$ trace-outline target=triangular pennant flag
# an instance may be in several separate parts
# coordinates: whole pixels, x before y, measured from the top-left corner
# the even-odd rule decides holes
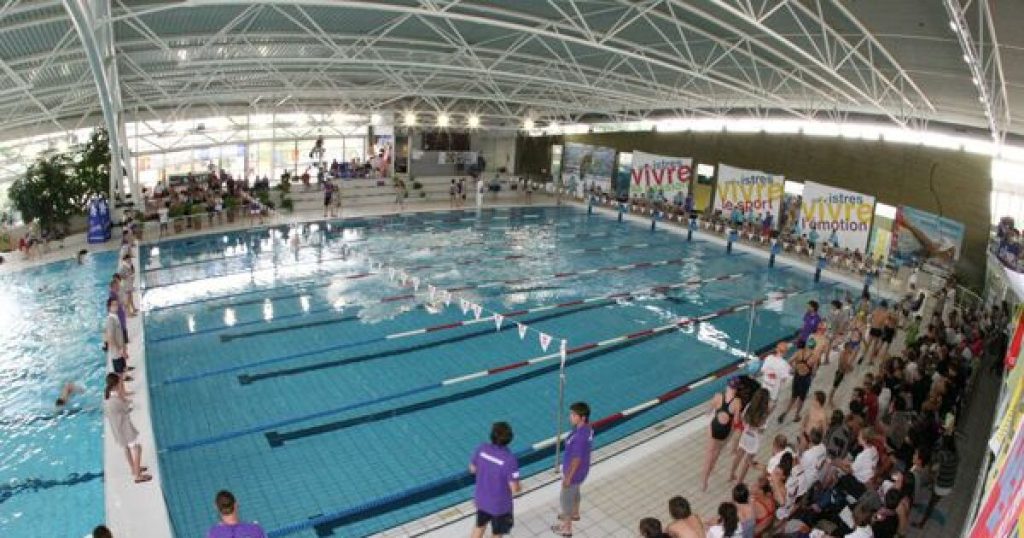
[[[420,284],[420,280],[418,277],[414,277],[413,276],[412,281],[414,288],[415,291],[419,291],[418,290]]]
[[[549,334],[541,333],[539,335],[539,342],[542,348],[542,350],[546,352],[551,342],[552,338]]]
[[[521,340],[525,338],[525,335],[527,330],[527,326],[521,323],[517,323],[517,327],[519,336]]]
[[[392,267],[389,267],[388,270],[389,274],[389,278],[390,280],[394,280],[396,270]]]
[[[481,317],[482,311],[482,307],[478,304],[472,304],[471,307],[474,313],[475,319],[479,320]]]
[[[462,312],[464,315],[468,313],[470,307],[470,303],[465,299],[464,298],[460,298],[460,305]]]
[[[567,356],[567,341],[564,339],[562,339],[560,345],[560,368],[564,370],[566,360]]]
[[[444,297],[444,302],[446,307],[450,306],[452,297],[451,292],[445,290],[443,291]]]
[[[494,314],[494,319],[496,326],[496,330],[500,332],[502,325],[504,318],[505,317],[500,314],[495,313],[497,314]]]
[[[436,291],[436,287],[433,285],[428,285],[429,295],[431,301],[435,300]]]

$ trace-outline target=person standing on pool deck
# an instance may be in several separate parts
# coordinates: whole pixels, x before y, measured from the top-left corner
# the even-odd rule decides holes
[[[476,206],[478,209],[482,207],[483,197],[483,190],[484,188],[482,178],[478,177],[476,181]]]
[[[814,333],[821,321],[820,315],[818,314],[819,302],[812,300],[807,303],[808,307],[803,319],[803,324],[798,334],[795,347],[799,350],[804,348],[810,335]]]
[[[888,306],[887,301],[883,299],[879,303],[877,307],[870,313],[869,332],[870,339],[865,353],[858,362],[859,365],[866,356],[873,364],[883,345],[883,329],[889,317]]]
[[[733,428],[733,422],[741,410],[742,403],[737,393],[740,384],[738,377],[729,380],[725,390],[721,393],[717,393],[709,403],[712,413],[711,422],[709,426],[709,438],[702,476],[702,491],[707,491],[709,477]]]
[[[590,468],[593,432],[589,422],[590,414],[589,404],[583,402],[575,402],[570,407],[569,419],[573,428],[565,442],[562,465],[563,480],[560,495],[560,512],[558,516],[559,522],[551,527],[553,532],[564,537],[572,537],[572,522],[580,519],[580,487],[587,477]]]
[[[108,312],[104,327],[104,341],[106,348],[108,361],[113,372],[120,377],[126,377],[128,352],[124,338],[120,319],[116,309],[117,301],[113,298],[108,298],[107,304]]]
[[[138,432],[131,421],[130,414],[131,409],[129,401],[123,397],[123,379],[115,373],[108,373],[106,377],[106,385],[104,393],[104,413],[109,423],[111,432],[116,444],[124,448],[136,484],[150,481],[153,477],[145,472],[149,469],[141,464],[142,447],[138,439]]]
[[[207,538],[266,538],[266,534],[259,524],[241,522],[238,515],[238,504],[233,494],[227,490],[220,490],[215,497],[215,505],[220,516],[220,522],[211,527],[207,534]]]
[[[492,536],[499,537],[508,534],[514,525],[513,508],[513,495],[521,490],[518,462],[515,456],[507,448],[513,438],[513,431],[507,422],[497,422],[492,425],[489,443],[481,444],[474,453],[469,464],[469,471],[476,475],[474,501],[477,508],[475,528],[471,534],[472,538],[482,538],[487,525],[491,524]]]

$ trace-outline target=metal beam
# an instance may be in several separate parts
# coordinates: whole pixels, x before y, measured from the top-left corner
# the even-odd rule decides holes
[[[98,25],[96,20],[109,18],[110,8],[109,0],[63,0],[64,6],[80,39],[93,74],[101,109],[109,136],[111,159],[111,174],[110,197],[112,202],[120,200],[126,178],[130,184],[134,200],[139,200],[141,196],[138,186],[132,179],[130,160],[122,143],[124,135],[124,126],[117,69],[114,54],[113,32],[110,24]]]

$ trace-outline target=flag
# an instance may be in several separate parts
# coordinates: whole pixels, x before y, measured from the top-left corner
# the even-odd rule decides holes
[[[431,301],[435,300],[436,291],[436,287],[433,285],[428,285],[429,295]]]
[[[504,317],[500,314],[495,313],[494,315],[494,319],[496,326],[496,330],[499,331],[501,330],[503,319],[504,321]]]
[[[482,311],[482,307],[478,304],[472,304],[471,307],[475,317],[478,321],[481,317]]]
[[[517,327],[519,336],[521,340],[525,338],[525,335],[527,330],[527,326],[521,323],[517,323]]]
[[[551,342],[552,338],[550,335],[541,332],[539,335],[539,342],[542,348],[542,350],[546,352]]]
[[[415,292],[416,290],[417,292],[420,284],[420,280],[418,277],[414,277],[411,279],[414,287]]]
[[[567,356],[567,341],[564,339],[562,339],[560,345],[560,368],[564,370],[565,365]]]
[[[389,279],[393,281],[395,276],[395,270],[393,267],[389,267],[388,270],[389,275]]]
[[[464,298],[460,298],[460,307],[464,315],[468,313],[470,307],[470,303],[465,299]]]
[[[443,292],[444,298],[444,302],[446,307],[450,306],[452,297],[450,291],[444,290]]]

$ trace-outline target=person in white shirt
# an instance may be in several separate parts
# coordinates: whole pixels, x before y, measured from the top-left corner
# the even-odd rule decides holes
[[[839,480],[836,488],[854,498],[859,498],[866,490],[869,483],[874,478],[879,460],[879,454],[874,442],[874,432],[869,428],[865,428],[858,434],[858,442],[862,448],[860,452],[852,462],[841,460],[835,462],[836,466],[848,473]]]
[[[735,504],[731,502],[724,502],[719,505],[717,522],[708,528],[706,536],[709,538],[741,538],[743,534],[739,521],[737,508]]]
[[[762,385],[770,392],[770,398],[769,415],[774,410],[782,384],[788,379],[792,377],[792,366],[784,358],[788,350],[789,345],[788,342],[779,342],[776,347],[775,353],[768,355],[763,362],[761,366],[761,375]]]
[[[799,495],[802,495],[811,489],[815,483],[821,480],[823,476],[827,459],[827,451],[823,441],[823,432],[818,429],[814,429],[809,432],[808,439],[810,444],[809,448],[802,453],[799,458],[800,466],[803,470],[802,481],[800,485]]]

